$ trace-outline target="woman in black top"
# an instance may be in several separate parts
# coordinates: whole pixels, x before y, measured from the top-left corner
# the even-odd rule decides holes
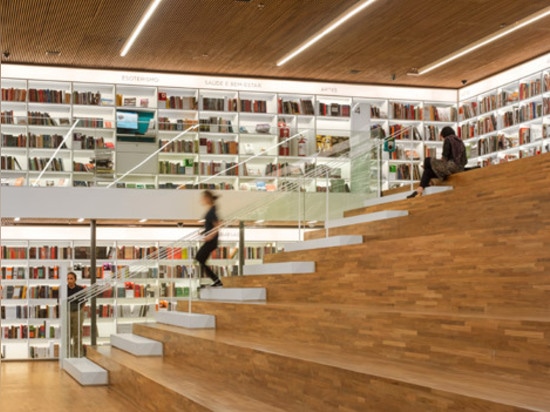
[[[208,207],[209,209],[205,216],[205,220],[203,233],[205,242],[197,252],[196,259],[199,263],[202,269],[213,282],[211,286],[216,287],[224,286],[219,278],[206,264],[206,262],[211,254],[218,246],[218,231],[219,221],[216,212],[216,207],[215,202],[218,197],[208,190],[205,190],[202,194],[201,200],[203,205]]]
[[[441,136],[444,140],[442,159],[427,157],[424,161],[424,168],[419,187],[410,195],[406,198],[412,198],[422,194],[424,189],[428,187],[432,178],[437,178],[444,180],[450,175],[464,170],[464,167],[467,163],[466,150],[464,144],[460,138],[456,136],[454,129],[447,126],[442,129]]]

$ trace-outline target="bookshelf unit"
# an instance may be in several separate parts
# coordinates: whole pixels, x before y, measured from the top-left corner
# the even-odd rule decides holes
[[[457,121],[457,107],[453,102],[421,101],[406,101],[386,99],[353,99],[354,106],[363,105],[366,113],[366,119],[355,120],[353,129],[370,128],[373,138],[381,140],[389,136],[394,136],[395,152],[381,150],[380,178],[382,191],[405,185],[411,186],[419,182],[422,169],[421,166],[425,157],[432,156],[441,156],[442,150],[442,142],[439,138],[439,133],[443,127],[450,126],[456,129]]]
[[[56,73],[27,75],[27,79],[19,77],[19,71],[2,78],[2,114],[3,154],[6,158],[2,184],[11,185],[32,185],[40,172],[41,161],[53,153],[54,147],[37,148],[30,145],[31,135],[63,137],[76,119],[81,121],[66,145],[58,154],[51,170],[47,170],[39,184],[45,186],[106,186],[168,141],[191,126],[199,125],[157,155],[143,167],[128,174],[116,187],[123,188],[211,188],[223,190],[270,191],[286,189],[308,171],[319,169],[320,173],[302,182],[302,190],[342,192],[350,189],[351,169],[349,162],[329,172],[327,181],[326,165],[334,161],[332,146],[349,139],[352,133],[353,106],[359,98],[348,90],[321,83],[314,93],[295,87],[288,82],[271,81],[268,87],[257,87],[257,81],[233,80],[222,81],[206,77],[198,85],[196,79],[179,82],[171,75],[166,81],[158,74],[147,76],[142,84],[124,80],[124,74],[113,77],[102,71],[93,71],[80,75],[79,69],[70,69],[71,75],[64,77]],[[120,128],[124,119],[117,115],[134,111],[144,128],[143,135],[127,134]],[[299,133],[300,137],[287,144],[275,147],[281,140]],[[27,113],[33,112],[43,124],[35,125]],[[138,151],[124,144],[128,139],[141,147]],[[381,104],[386,112],[392,102],[381,98]],[[143,121],[138,117],[148,113],[151,117]],[[252,158],[247,164],[231,168]],[[45,80],[33,80],[37,76],[43,76]],[[421,101],[413,101],[413,105],[421,105]]]
[[[550,151],[550,71],[546,69],[521,77],[497,87],[490,88],[460,101],[460,107],[459,130],[468,150],[469,166],[487,166],[531,156]]]
[[[62,326],[60,300],[65,297],[66,275],[71,270],[77,274],[77,283],[86,287],[90,285],[90,243],[83,240],[2,240],[2,259],[0,284],[1,322],[1,351],[3,359],[10,360],[33,359],[52,359],[58,357],[62,336]],[[96,252],[96,274],[98,284],[104,283],[117,276],[113,286],[97,297],[97,324],[99,344],[108,343],[112,333],[131,332],[132,323],[153,321],[155,311],[164,309],[171,301],[196,295],[199,268],[194,259],[199,246],[198,242],[182,247],[174,247],[170,240],[98,240]],[[230,237],[220,241],[220,247],[212,254],[209,264],[220,277],[235,276],[238,271],[238,242]],[[265,254],[278,252],[277,241],[250,240],[246,242],[245,263],[259,263]],[[83,341],[85,345],[90,343],[91,319],[90,307],[87,303],[84,307]],[[272,230],[266,230],[262,237],[274,236]],[[198,281],[208,283],[207,277]],[[143,238],[139,233],[131,237]]]

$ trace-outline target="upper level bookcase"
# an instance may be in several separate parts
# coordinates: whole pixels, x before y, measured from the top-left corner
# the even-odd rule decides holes
[[[461,92],[459,104],[459,132],[467,147],[470,166],[486,166],[514,160],[550,151],[550,68],[542,69],[550,66],[550,59],[544,57],[526,65],[501,74]]]
[[[381,110],[386,114],[382,126],[388,134],[391,127],[417,122],[419,134],[433,133],[441,118],[451,119],[449,111],[456,101],[456,91],[312,83],[153,74],[142,75],[120,72],[42,68],[9,65],[2,78],[2,155],[3,185],[34,185],[47,160],[75,121],[79,123],[38,184],[46,186],[106,186],[129,171],[136,164],[191,126],[197,127],[169,145],[139,169],[128,173],[116,186],[130,188],[204,188],[246,190],[281,190],[299,181],[303,191],[350,191],[352,169],[348,161],[334,166],[333,145],[351,139],[353,124],[364,124],[378,117],[354,111],[354,107],[371,95],[375,114]],[[318,167],[324,176],[329,164],[329,178],[300,179],[307,172]],[[277,146],[283,139],[300,134],[293,141]],[[137,121],[141,129],[137,133],[130,124]]]

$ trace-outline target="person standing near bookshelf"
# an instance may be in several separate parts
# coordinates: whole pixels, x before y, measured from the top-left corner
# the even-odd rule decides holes
[[[219,278],[206,264],[206,262],[213,251],[217,249],[218,245],[218,241],[219,221],[216,210],[216,201],[218,197],[208,190],[206,190],[202,193],[201,202],[203,206],[208,207],[208,210],[204,218],[204,230],[202,231],[204,243],[197,252],[196,259],[199,263],[202,270],[213,282],[210,286],[215,287],[220,287],[224,285]]]
[[[406,198],[413,198],[422,194],[424,189],[428,187],[432,178],[438,178],[443,181],[449,176],[464,170],[464,168],[467,163],[466,149],[464,144],[460,138],[456,134],[452,127],[446,126],[441,130],[440,137],[444,140],[442,157],[441,159],[426,157],[424,161],[424,168],[419,186],[415,191]]]
[[[70,350],[70,357],[79,357],[83,356],[82,333],[82,327],[84,319],[84,314],[83,307],[86,301],[80,301],[77,299],[70,302],[70,319],[68,339],[68,343]],[[77,277],[75,273],[71,271],[67,275],[67,299],[84,289],[84,287],[76,284]]]

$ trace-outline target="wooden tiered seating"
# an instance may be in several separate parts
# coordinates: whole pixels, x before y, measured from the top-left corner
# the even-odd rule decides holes
[[[131,355],[109,348],[90,350],[90,358],[109,370],[113,389],[125,394],[144,410],[423,411],[550,411],[550,207],[550,154],[463,173],[448,179],[454,191],[346,212],[350,216],[382,210],[409,210],[407,217],[331,229],[331,235],[361,234],[366,239],[363,244],[268,255],[265,262],[315,261],[315,273],[235,277],[223,280],[226,287],[266,287],[267,303],[193,302],[194,312],[216,315],[216,330],[187,330],[168,325],[146,324],[134,326],[134,334],[164,342],[164,357],[136,361]],[[324,229],[309,235],[311,239],[325,236]]]

